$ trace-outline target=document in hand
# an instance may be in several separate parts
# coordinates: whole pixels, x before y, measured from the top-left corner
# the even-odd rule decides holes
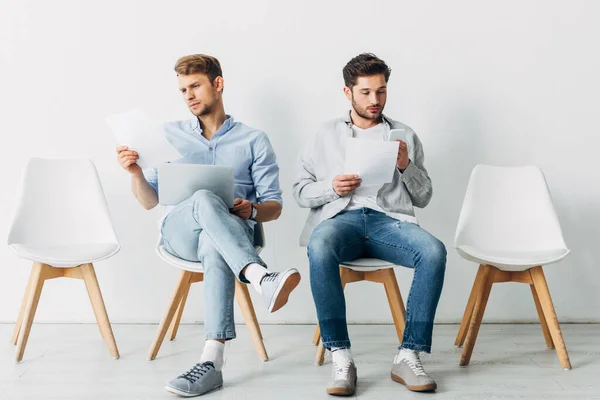
[[[347,138],[345,166],[345,174],[355,174],[362,178],[361,186],[372,185],[382,185],[392,181],[398,153],[399,146],[399,142],[378,141],[372,140],[365,140],[353,138]]]
[[[122,113],[107,116],[106,121],[116,138],[119,145],[125,145],[139,154],[139,158],[137,162],[142,168],[155,167],[162,163],[181,158],[181,154],[166,140],[161,123],[152,120],[144,113],[142,109],[138,108]]]

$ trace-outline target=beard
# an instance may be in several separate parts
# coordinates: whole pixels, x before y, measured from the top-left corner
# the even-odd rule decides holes
[[[367,108],[360,107],[355,101],[353,94],[351,103],[353,108],[358,115],[362,118],[369,120],[377,120],[381,119],[383,110],[385,105],[386,104],[380,105],[378,104],[373,106],[381,107],[379,111],[375,113],[368,111]]]
[[[207,104],[209,105],[204,105],[196,110],[190,109],[191,113],[197,117],[200,117],[211,113],[213,109],[213,104]]]

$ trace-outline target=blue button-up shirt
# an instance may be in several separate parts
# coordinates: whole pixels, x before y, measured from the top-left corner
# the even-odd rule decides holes
[[[234,183],[234,197],[245,199],[253,203],[261,203],[267,201],[276,201],[282,204],[282,192],[279,182],[279,169],[273,149],[267,136],[264,132],[235,121],[229,116],[209,142],[202,134],[202,129],[197,118],[189,120],[165,123],[164,127],[165,137],[181,154],[182,158],[171,162],[176,163],[231,166],[235,168]],[[148,168],[143,171],[145,178],[158,194],[158,177],[157,168]],[[165,207],[166,211],[165,215],[172,210],[173,206]]]

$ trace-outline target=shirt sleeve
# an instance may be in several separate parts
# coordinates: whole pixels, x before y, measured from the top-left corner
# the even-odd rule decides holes
[[[282,192],[279,181],[279,167],[276,161],[276,155],[266,134],[262,133],[256,141],[253,150],[253,161],[251,169],[251,173],[256,193],[258,203],[262,203],[268,201],[276,201],[283,205]]]
[[[158,177],[157,168],[147,168],[142,171],[145,179],[150,185],[158,195]]]

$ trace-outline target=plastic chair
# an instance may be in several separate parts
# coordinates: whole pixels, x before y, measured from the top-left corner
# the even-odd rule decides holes
[[[455,343],[459,347],[465,344],[460,362],[460,366],[468,366],[493,283],[506,282],[517,282],[526,283],[530,286],[547,346],[556,349],[562,368],[570,369],[571,365],[542,267],[559,261],[568,255],[570,251],[565,244],[560,226],[543,173],[539,168],[534,166],[516,167],[500,167],[477,165],[472,172],[457,226],[454,247],[463,258],[480,264]]]
[[[393,268],[397,265],[375,258],[360,258],[340,265],[340,274],[343,290],[346,284],[361,281],[367,281],[380,283],[384,285],[385,290],[398,338],[400,343],[402,342],[405,325],[405,316],[406,312],[395,274]],[[320,328],[318,324],[313,338],[313,344],[318,346],[315,357],[315,365],[322,365],[324,362],[325,348],[320,344],[321,340]]]
[[[17,345],[16,361],[22,360],[36,310],[45,281],[53,278],[64,277],[84,280],[102,337],[106,342],[112,358],[120,357],[95,273],[93,263],[114,256],[120,249],[112,224],[104,193],[94,163],[85,159],[52,159],[32,158],[27,165],[21,184],[20,198],[8,239],[8,245],[20,256],[34,262],[11,342]]]
[[[170,340],[175,340],[191,284],[203,281],[203,268],[201,262],[191,262],[177,258],[165,250],[164,245],[159,245],[155,250],[162,260],[176,267],[182,269],[166,313],[160,323],[156,337],[149,350],[148,359],[155,360],[168,330]],[[254,346],[259,357],[263,361],[268,361],[268,356],[263,341],[263,337],[255,313],[252,301],[247,286],[236,279],[235,297],[251,336]],[[254,240],[256,251],[260,253],[265,243],[263,225],[259,223],[255,225]]]

